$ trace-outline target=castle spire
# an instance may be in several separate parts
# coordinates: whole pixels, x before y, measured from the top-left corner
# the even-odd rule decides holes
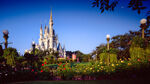
[[[52,21],[52,8],[51,10],[50,18]]]
[[[53,32],[53,26],[52,13],[52,8],[51,11],[49,23],[49,33],[50,43],[49,41],[50,45],[49,43],[50,47],[49,48],[53,49],[53,35],[54,37]]]
[[[43,34],[42,25],[41,23],[40,32],[40,38],[43,38]]]

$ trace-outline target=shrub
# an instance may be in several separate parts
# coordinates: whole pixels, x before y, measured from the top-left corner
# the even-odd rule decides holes
[[[139,47],[130,47],[130,51],[129,49],[131,60],[144,59],[145,59],[145,54],[146,56],[144,49]]]
[[[110,63],[116,63],[117,61],[117,55],[115,54],[110,54]]]
[[[134,37],[132,41],[132,42],[131,46],[129,50],[131,59],[132,60],[142,59],[142,60],[146,59],[146,55],[145,48],[146,48],[145,39],[144,39],[140,37]]]
[[[102,53],[99,55],[100,61],[101,62],[105,63],[107,60],[107,55],[108,57],[107,53]]]

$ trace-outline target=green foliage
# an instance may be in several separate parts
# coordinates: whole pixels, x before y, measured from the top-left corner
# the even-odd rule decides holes
[[[114,48],[110,48],[108,52],[112,54],[117,54],[118,53],[118,49]]]
[[[92,0],[92,7],[98,7],[96,8],[100,9],[101,13],[103,13],[105,11],[114,11],[114,10],[118,3],[120,3],[119,0]],[[130,8],[134,11],[137,10],[137,13],[140,14],[142,10],[146,9],[147,7],[142,4],[145,4],[147,0],[131,0],[127,1],[128,4],[128,8]]]
[[[59,58],[58,61],[60,63],[65,63],[66,61],[67,60],[63,58]]]
[[[144,59],[145,59],[145,52],[143,48],[137,47],[130,47],[130,54],[131,60]]]
[[[150,58],[150,46],[149,46],[145,49],[146,55],[146,59],[149,60]]]
[[[103,48],[103,53],[99,54],[100,62],[107,63],[107,65],[110,59],[110,63],[116,63],[117,61],[117,55],[118,49],[112,48],[109,49],[109,51],[105,48]]]
[[[65,77],[72,77],[73,75],[73,73],[70,63],[59,63],[57,68],[56,71],[55,75]]]
[[[6,63],[11,66],[15,66],[15,60],[18,55],[17,50],[14,48],[8,48],[4,50],[4,52],[3,57],[8,61]]]
[[[82,62],[88,62],[90,60],[91,56],[89,54],[85,54],[83,55],[82,56]]]
[[[117,55],[115,54],[103,53],[102,53],[98,56],[100,56],[100,62],[107,63],[108,57],[109,55],[110,63],[116,63],[117,61]]]
[[[145,52],[146,43],[145,45],[145,39],[144,39],[140,37],[137,36],[133,38],[131,46],[129,50],[131,59],[132,60],[142,59],[142,60],[146,59],[146,51],[148,51],[148,50],[147,48]]]
[[[41,51],[35,48],[35,53],[34,54],[37,55],[41,53]],[[33,51],[32,49],[31,54],[33,54]]]
[[[56,58],[54,56],[50,55],[46,56],[45,55],[43,62],[47,62],[47,64],[55,64],[56,62]]]
[[[101,62],[105,63],[107,60],[107,55],[108,57],[107,53],[102,53],[99,55],[100,61]]]
[[[145,42],[146,40],[140,37],[137,36],[133,38],[132,41],[131,47],[136,47],[145,48],[146,46]]]
[[[110,54],[110,63],[117,63],[117,55],[115,54]]]
[[[75,51],[76,57],[79,58],[79,61],[82,61],[83,55],[84,55],[81,51],[77,50],[79,51]]]

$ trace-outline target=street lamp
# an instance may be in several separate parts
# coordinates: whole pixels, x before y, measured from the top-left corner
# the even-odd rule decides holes
[[[107,50],[109,50],[109,45],[110,35],[108,34],[106,35],[107,45]]]
[[[146,28],[146,24],[147,20],[145,19],[141,19],[140,23],[141,25],[140,26],[142,30],[142,38],[144,38],[144,29]]]
[[[107,65],[109,66],[110,59],[109,54],[109,45],[110,35],[108,34],[106,35],[107,45],[107,52],[108,50],[107,55]]]
[[[32,42],[33,54],[35,54],[35,42],[34,41]]]
[[[7,49],[8,43],[8,38],[9,38],[8,34],[9,34],[8,30],[4,30],[3,33],[4,36],[3,37],[5,40],[4,46],[5,44],[5,49]]]

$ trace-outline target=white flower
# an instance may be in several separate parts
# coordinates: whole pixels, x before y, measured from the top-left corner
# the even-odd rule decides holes
[[[6,77],[8,74],[5,74]]]

